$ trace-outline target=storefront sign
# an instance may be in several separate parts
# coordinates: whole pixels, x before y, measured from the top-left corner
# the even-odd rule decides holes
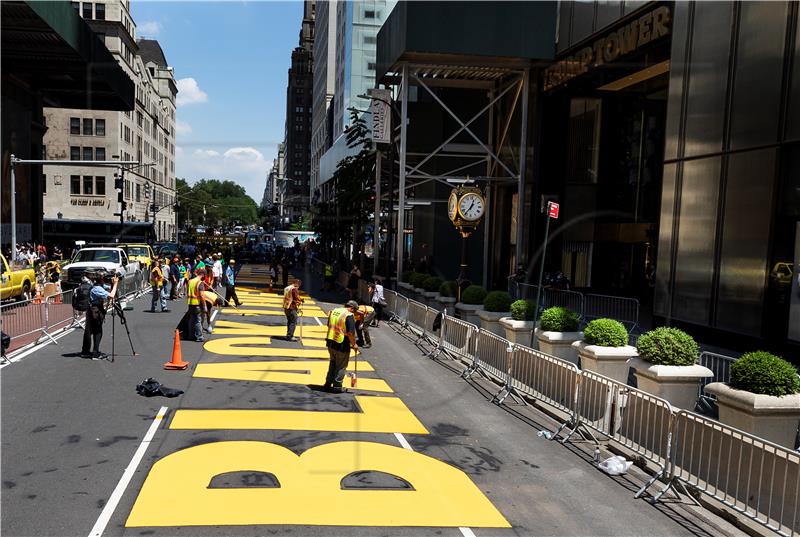
[[[555,202],[548,202],[548,216],[551,218],[558,219],[559,212],[559,208],[560,208],[559,204]]]
[[[372,119],[372,138],[375,143],[391,143],[391,112],[390,108],[391,94],[390,90],[386,89],[369,89],[368,92],[372,98],[370,108]]]
[[[107,199],[103,198],[81,197],[77,198],[73,197],[70,201],[71,205],[76,206],[83,206],[102,207],[106,205]]]
[[[620,57],[631,53],[653,41],[670,34],[671,15],[670,8],[666,6],[661,6],[597,40],[593,44],[582,49],[545,70],[544,75],[544,89],[549,90],[560,85],[605,63],[611,63]]]

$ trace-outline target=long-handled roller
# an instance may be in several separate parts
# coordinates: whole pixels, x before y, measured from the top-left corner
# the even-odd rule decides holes
[[[229,301],[223,297],[217,292],[212,288],[208,289],[212,292],[223,301],[226,305],[235,308],[233,309],[237,311],[237,313],[240,313],[242,317],[245,317],[245,313],[243,312],[237,307]]]

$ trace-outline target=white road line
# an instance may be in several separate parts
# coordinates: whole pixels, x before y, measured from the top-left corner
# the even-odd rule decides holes
[[[164,406],[160,408],[152,423],[128,465],[91,531],[90,530],[89,537],[98,537],[102,535],[130,481],[131,480],[149,445],[168,408]]]
[[[319,326],[322,326],[323,324],[319,318],[318,317],[314,317],[315,320]]]
[[[414,451],[413,447],[410,444],[404,436],[400,433],[395,432],[394,435],[402,447],[410,451]],[[473,531],[468,527],[459,527],[460,532],[462,533],[463,537],[476,537]]]
[[[51,339],[47,339],[39,344],[35,345],[27,350],[10,358],[0,366],[0,369],[6,367],[12,363],[16,363],[31,354],[52,343]],[[57,341],[76,330],[75,328],[70,328],[54,336],[53,335],[53,340]]]
[[[212,324],[219,313],[219,309],[215,309],[211,316],[210,321]]]

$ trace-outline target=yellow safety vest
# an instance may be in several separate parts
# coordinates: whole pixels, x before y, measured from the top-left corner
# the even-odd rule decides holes
[[[283,302],[283,309],[290,309],[292,302],[292,293],[293,285],[289,285],[284,289]]]
[[[189,280],[188,284],[187,301],[188,306],[199,306],[202,298],[200,293],[198,291],[200,280],[199,276]]]
[[[158,287],[161,287],[164,278],[161,269],[158,267],[154,267],[151,272],[151,284],[152,284]]]
[[[374,308],[370,306],[363,305],[359,307],[356,316],[359,320],[363,320],[372,313],[374,312]]]
[[[348,317],[353,314],[346,308],[337,308],[330,312],[328,320],[328,331],[325,339],[331,340],[337,343],[342,343],[346,335],[346,322]]]
[[[324,275],[327,276],[332,276],[333,274],[333,269],[331,265],[326,264],[324,268]]]

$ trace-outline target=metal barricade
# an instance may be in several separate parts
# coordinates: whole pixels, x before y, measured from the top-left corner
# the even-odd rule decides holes
[[[566,290],[550,288],[544,288],[542,295],[542,309],[553,307],[563,307],[575,312],[578,316],[583,317],[584,305],[584,296],[578,292]]]
[[[405,329],[409,306],[409,299],[402,295],[395,293],[395,309],[392,313],[392,317],[390,318],[390,322],[393,321],[396,323],[396,331],[399,333]]]
[[[538,286],[533,284],[517,283],[518,294],[517,299],[532,300],[536,300]]]
[[[579,379],[579,371],[575,364],[524,346],[516,346],[511,360],[510,379],[510,388],[519,393],[529,396],[570,415],[570,420],[559,428],[559,432],[566,424],[574,421],[576,408]]]
[[[520,294],[519,283],[513,276],[510,276],[507,281],[507,285],[508,293],[512,299],[512,301],[516,300],[520,298]]]
[[[493,377],[507,385],[512,353],[514,349],[512,344],[507,340],[487,330],[476,329],[475,342],[473,349],[474,358],[471,366],[462,374],[462,378],[468,378],[476,372],[483,374],[488,378]],[[493,400],[497,400],[498,395]]]
[[[403,329],[408,331],[417,336],[415,344],[424,336],[424,330],[427,311],[427,306],[414,300],[408,299],[408,308]]]
[[[390,315],[390,317],[395,314],[397,305],[397,292],[384,288],[384,297],[386,304],[384,311]]]
[[[625,297],[591,294],[584,295],[583,308],[583,318],[588,321],[599,318],[609,318],[614,319],[620,322],[628,329],[629,333],[634,332],[638,326],[639,316],[639,300]]]
[[[685,489],[687,485],[717,499],[725,505],[777,533],[789,537],[800,535],[800,453],[791,450],[692,412],[681,410],[675,414],[673,441],[668,484],[653,498],[657,500],[671,488]]]
[[[38,341],[46,325],[45,316],[45,304],[39,299],[30,299],[8,305],[0,306],[0,316],[2,316],[2,331],[11,338],[11,343],[8,353],[29,344]]]
[[[440,313],[439,311],[431,307],[427,307],[423,328],[423,338],[431,345],[431,349],[426,354],[426,356],[431,357],[437,352],[441,345],[441,324],[438,330],[434,331],[433,326],[436,318]]]
[[[736,358],[711,352],[703,351],[696,362],[700,365],[709,368],[713,373],[713,377],[702,378],[699,389],[698,400],[698,407],[706,414],[716,415],[716,397],[712,394],[705,392],[705,386],[712,382],[723,382],[728,383],[730,380],[730,374],[731,366],[736,360]]]
[[[439,351],[436,355],[444,353],[454,358],[460,358],[472,363],[474,355],[473,350],[474,336],[478,329],[475,325],[446,314],[442,317],[441,340],[441,345]]]
[[[48,298],[46,305],[46,331],[52,334],[55,331],[72,327],[83,326],[84,313],[75,311],[72,306],[72,298],[75,290],[73,289]],[[130,297],[131,301],[135,297],[135,291]]]

